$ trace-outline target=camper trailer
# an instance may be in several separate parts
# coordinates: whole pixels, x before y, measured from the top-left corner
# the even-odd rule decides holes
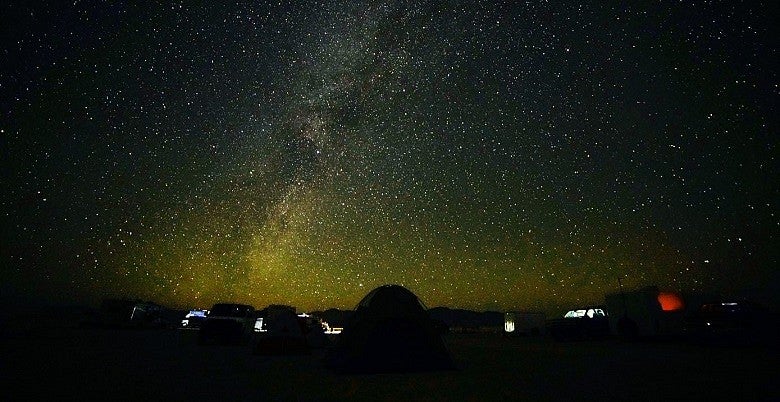
[[[622,292],[607,294],[605,299],[607,307],[610,312],[609,321],[611,331],[625,338],[648,337],[662,337],[677,336],[682,333],[685,317],[686,304],[680,292],[662,291],[657,287],[651,286],[630,292]]]

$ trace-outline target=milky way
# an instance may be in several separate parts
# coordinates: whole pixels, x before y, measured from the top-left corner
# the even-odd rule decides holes
[[[481,309],[541,309],[600,301],[622,281],[628,287],[654,285],[673,290],[763,294],[777,281],[778,187],[776,160],[777,46],[770,29],[776,18],[762,3],[714,5],[709,3],[635,5],[452,1],[236,3],[219,8],[207,1],[142,6],[134,3],[3,4],[2,130],[4,291],[14,295],[50,295],[82,301],[118,296],[137,297],[175,306],[207,306],[216,301],[241,301],[260,307],[277,302],[303,308],[351,307],[370,289],[384,283],[403,283],[428,304]]]

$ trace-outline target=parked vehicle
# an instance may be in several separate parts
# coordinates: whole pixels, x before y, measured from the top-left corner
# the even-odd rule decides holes
[[[238,344],[247,343],[252,335],[256,319],[255,309],[248,305],[228,303],[218,303],[213,306],[202,325],[199,334],[199,340],[201,344]]]
[[[606,337],[610,334],[609,322],[607,312],[603,306],[592,306],[571,310],[566,313],[563,318],[551,319],[546,322],[546,330],[554,339],[559,341],[572,340],[598,339]]]
[[[775,339],[777,335],[773,330],[771,320],[767,317],[767,313],[760,305],[747,301],[732,301],[728,302],[710,303],[701,305],[699,309],[686,320],[685,333],[687,339],[697,343],[731,345],[748,345],[760,343],[770,339]]]
[[[182,320],[180,324],[182,328],[195,329],[199,329],[205,321],[209,312],[208,310],[202,310],[196,309],[194,310],[190,310]]]

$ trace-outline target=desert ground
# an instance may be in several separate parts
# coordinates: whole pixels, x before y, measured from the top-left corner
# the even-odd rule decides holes
[[[197,343],[197,330],[119,330],[70,328],[13,336],[2,340],[3,370],[3,400],[37,400],[272,401],[325,401],[348,400],[383,401],[593,401],[748,400],[780,400],[778,348],[696,345],[679,342],[643,342],[631,343],[614,340],[559,343],[544,337],[509,338],[496,334],[446,334],[445,339],[458,368],[452,371],[369,375],[339,375],[322,364],[328,350],[321,349],[304,356],[270,357],[253,355],[250,346],[202,346]]]

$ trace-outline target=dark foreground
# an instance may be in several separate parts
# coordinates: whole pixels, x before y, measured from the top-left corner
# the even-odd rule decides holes
[[[87,400],[234,401],[324,401],[347,400],[389,401],[485,401],[526,400],[533,401],[608,400],[657,401],[682,400],[779,400],[777,348],[705,346],[680,343],[626,343],[615,341],[557,343],[544,338],[507,338],[497,335],[447,335],[447,343],[459,370],[443,372],[346,376],[336,374],[322,366],[325,350],[318,350],[307,356],[267,357],[253,355],[249,347],[198,346],[196,331],[170,330],[120,330],[70,329],[2,340],[2,400]]]

